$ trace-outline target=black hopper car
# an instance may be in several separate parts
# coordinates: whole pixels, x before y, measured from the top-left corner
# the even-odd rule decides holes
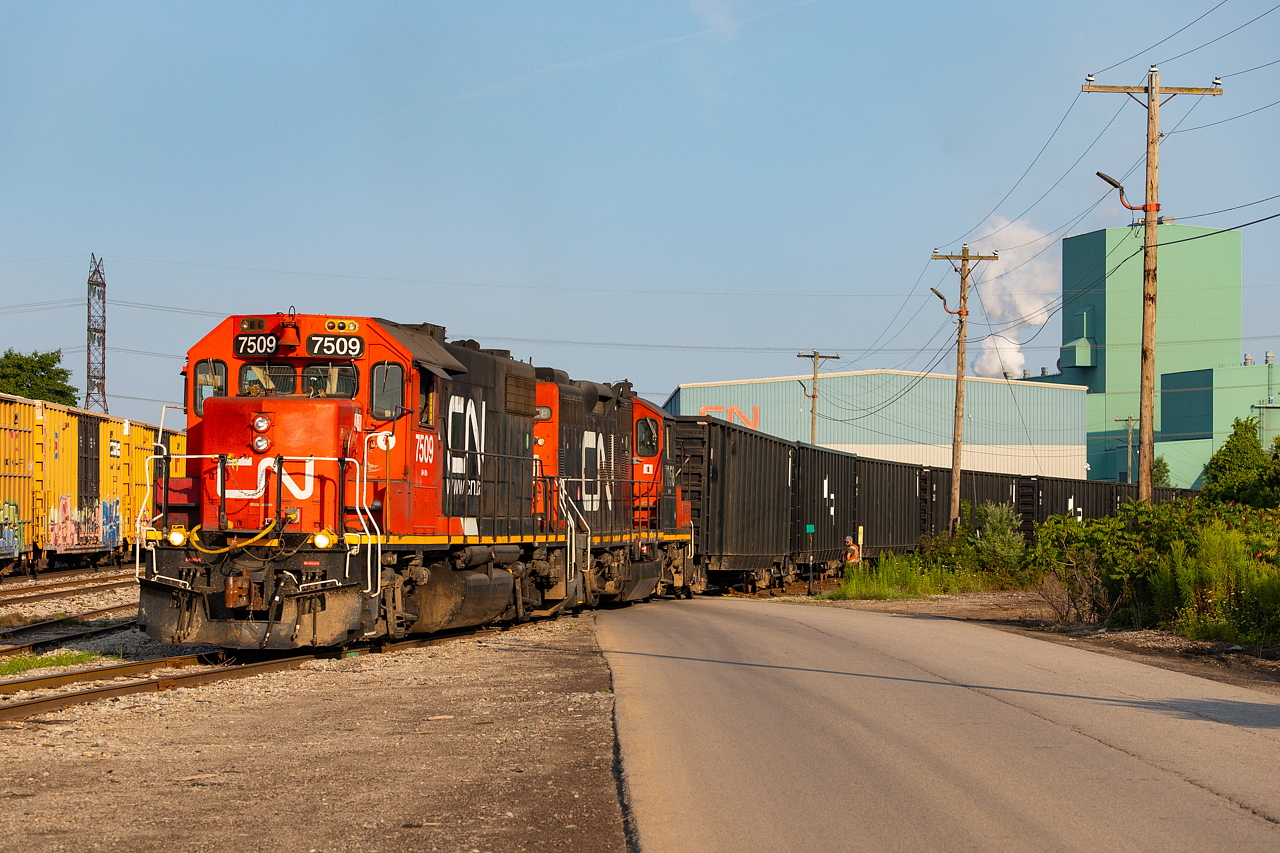
[[[874,459],[770,436],[711,417],[675,417],[674,432],[678,464],[677,482],[691,506],[694,557],[712,585],[748,589],[775,587],[790,579],[837,569],[842,563],[845,536],[854,536],[865,560],[886,552],[907,552],[917,547],[921,537],[947,530],[951,469]],[[1057,514],[1073,514],[1084,520],[1114,514],[1126,501],[1138,497],[1135,484],[962,470],[961,496],[973,506],[1001,503],[1013,504],[1025,536],[1031,537],[1035,524]],[[1156,488],[1156,504],[1195,493],[1189,490]]]

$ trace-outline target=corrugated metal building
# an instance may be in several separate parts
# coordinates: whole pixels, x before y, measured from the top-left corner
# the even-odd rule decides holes
[[[819,378],[817,444],[873,458],[950,468],[955,386],[954,375],[922,374],[893,370],[824,373]],[[1084,479],[1086,475],[1086,389],[1082,386],[978,378],[966,376],[966,414],[964,431],[963,465],[966,469]],[[680,385],[664,405],[672,413],[682,415],[710,415],[790,440],[810,441],[810,375]]]

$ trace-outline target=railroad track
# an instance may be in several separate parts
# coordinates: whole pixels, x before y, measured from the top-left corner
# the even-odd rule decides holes
[[[78,569],[62,569],[44,570],[34,575],[20,574],[0,575],[0,589],[16,584],[32,584],[42,579],[49,578],[58,578],[69,579],[89,575],[115,571],[132,573],[131,561],[125,561],[131,565],[114,567],[106,566]]]
[[[0,649],[0,658],[11,657],[34,654],[56,648],[64,643],[76,640],[92,638],[131,628],[136,625],[136,620],[130,620],[107,626],[97,627],[55,637],[24,644],[9,646]]]
[[[498,633],[501,628],[483,628],[462,631],[444,636],[409,640],[350,650],[299,655],[259,662],[226,665],[199,672],[144,679],[127,684],[92,687],[0,705],[0,721],[16,720],[61,709],[73,705],[129,695],[198,686],[298,668],[308,661],[339,656],[348,657],[436,645]],[[181,668],[202,663],[198,655],[179,658],[168,658],[109,666],[76,672],[25,678],[0,683],[0,694],[47,689],[67,684],[115,679],[163,668]]]
[[[107,626],[86,627],[81,630],[29,642],[11,645],[0,649],[0,658],[31,654],[58,646],[69,641],[94,637],[132,627],[136,624],[136,620],[130,619],[126,621]],[[124,611],[136,611],[138,605],[132,602],[78,614],[0,630],[0,642],[8,642],[29,634],[71,626],[75,623],[88,620],[109,618],[109,614]]]
[[[88,578],[41,585],[33,585],[17,589],[0,591],[0,606],[22,604],[90,593],[94,593],[137,585],[137,581],[132,572],[108,575],[104,577]]]

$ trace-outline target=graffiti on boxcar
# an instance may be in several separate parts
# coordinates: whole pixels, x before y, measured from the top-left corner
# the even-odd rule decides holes
[[[77,514],[72,495],[62,495],[58,500],[57,505],[50,510],[48,529],[48,546],[55,549],[75,547],[77,539]]]
[[[70,495],[60,496],[57,506],[49,514],[47,547],[53,550],[90,547],[115,548],[121,544],[122,530],[120,514],[120,500],[118,496],[76,507]]]
[[[100,543],[106,547],[115,548],[121,544],[120,498],[116,497],[101,501],[99,513],[100,525]]]
[[[0,556],[15,558],[19,557],[23,549],[23,524],[20,517],[18,504],[14,502],[4,502],[0,507]]]

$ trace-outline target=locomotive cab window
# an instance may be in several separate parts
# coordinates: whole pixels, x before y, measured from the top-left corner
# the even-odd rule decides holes
[[[194,399],[195,413],[198,417],[203,415],[204,402],[210,397],[227,396],[227,369],[225,363],[220,361],[206,360],[197,363],[195,371],[194,388]]]
[[[435,428],[436,395],[435,390],[436,377],[432,374],[425,370],[419,370],[419,393],[418,397],[419,415],[419,424],[424,427]]]
[[[356,368],[350,365],[326,364],[318,364],[305,367],[302,372],[302,391],[309,398],[336,398],[349,399],[354,397],[358,389],[358,376]]]
[[[635,423],[635,444],[637,457],[649,458],[657,455],[659,450],[659,437],[657,421],[651,418],[642,418]]]
[[[290,395],[296,393],[297,375],[293,366],[286,364],[268,364],[247,364],[241,367],[239,384],[241,396]]]
[[[404,385],[405,379],[403,365],[391,362],[384,362],[374,366],[371,373],[371,413],[374,418],[380,420],[393,420],[399,415],[404,403]]]

